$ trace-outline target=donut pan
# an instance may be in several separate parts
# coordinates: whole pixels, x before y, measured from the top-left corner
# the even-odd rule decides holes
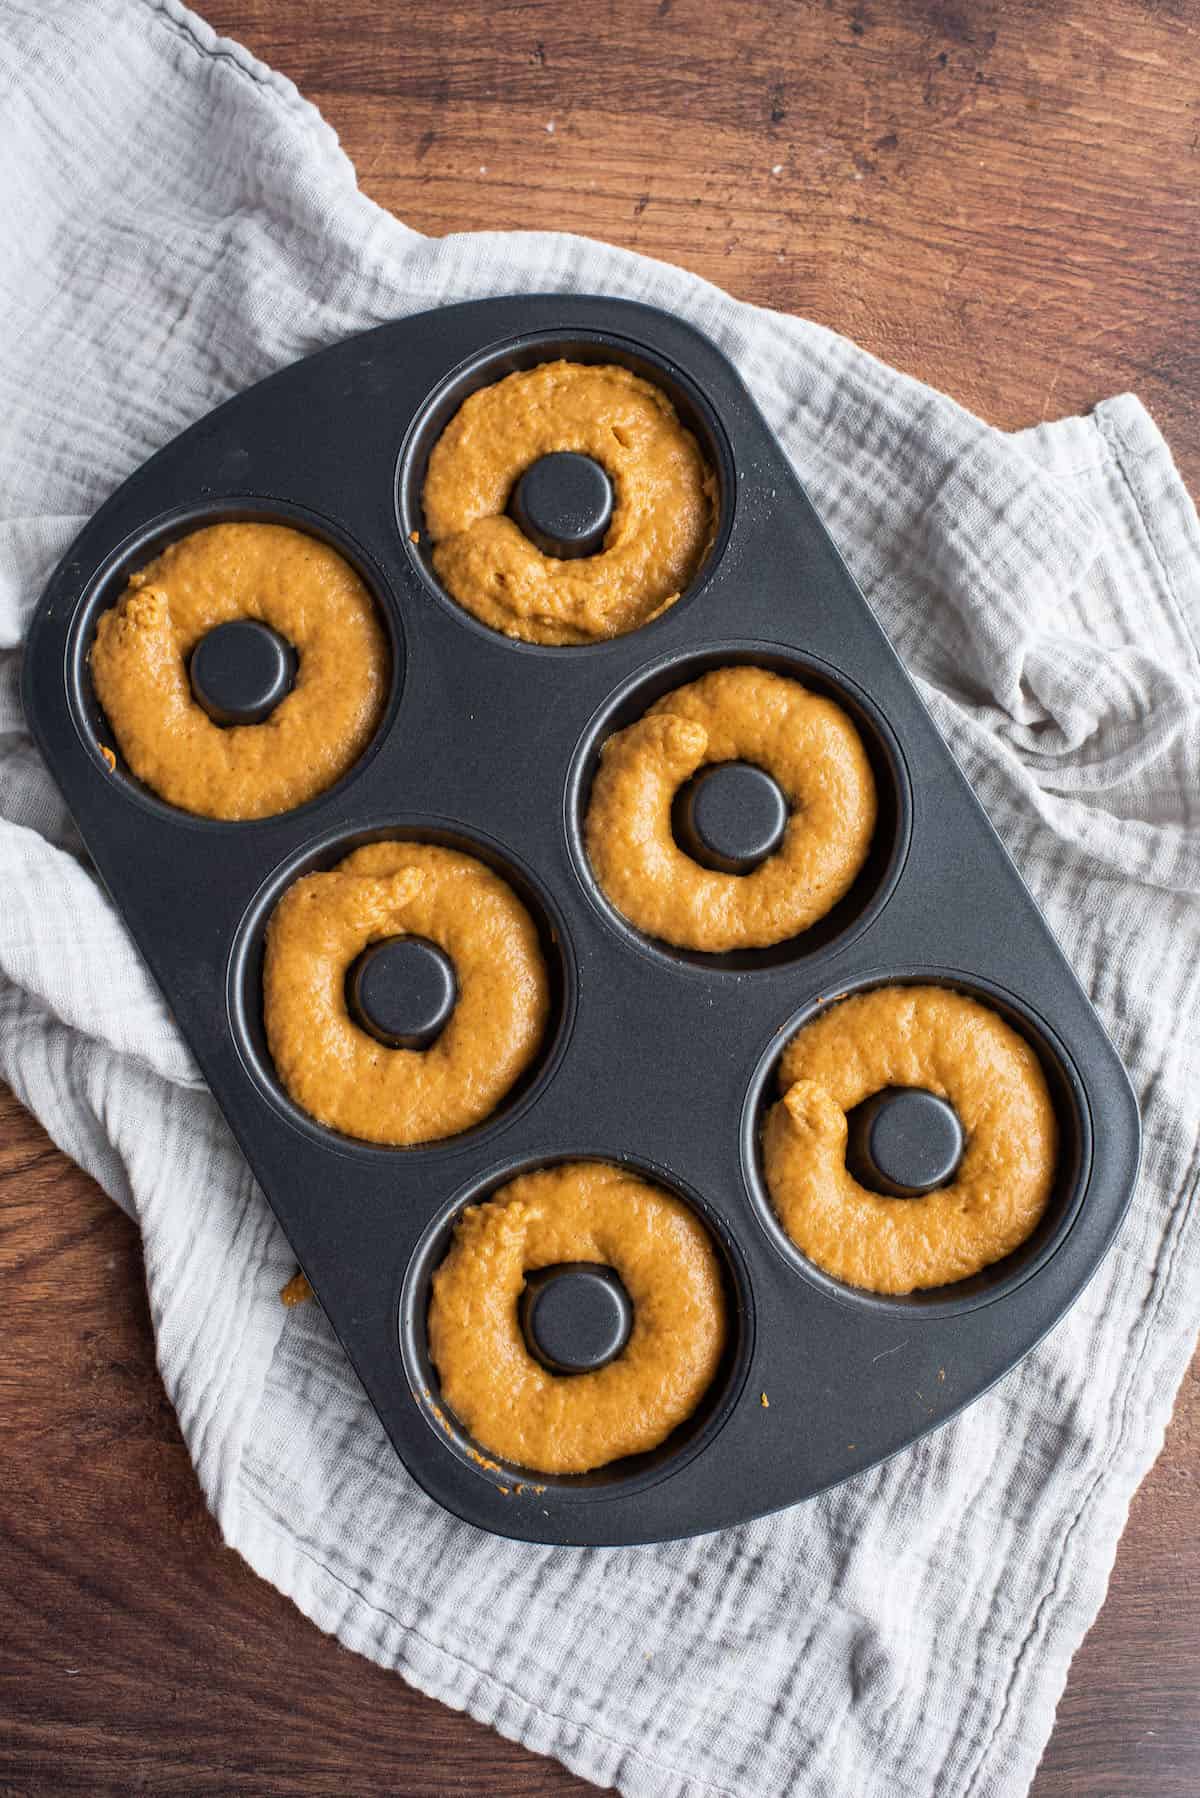
[[[500,1534],[554,1544],[630,1544],[716,1530],[807,1498],[900,1450],[978,1397],[1040,1339],[1078,1295],[1115,1236],[1137,1171],[1140,1122],[1127,1078],[1084,994],[763,419],[729,364],[703,336],[653,308],[599,298],[538,296],[469,303],[387,324],[302,360],[213,411],[138,470],[85,527],[50,582],[31,629],[24,675],[27,715],[88,847],[405,1466],[431,1496],[465,1521]],[[581,1477],[553,1478],[490,1462],[442,1407],[424,1336],[429,1284],[459,1212],[521,1170],[588,1156],[626,1163],[685,1198],[709,1225],[724,1262],[732,1327],[726,1360],[701,1410],[655,1452]],[[773,1220],[757,1146],[782,1047],[799,1023],[838,996],[876,983],[940,981],[995,1005],[1034,1045],[1046,1069],[1062,1129],[1059,1182],[1043,1223],[1019,1252],[970,1281],[900,1300],[841,1287],[805,1261]],[[300,873],[333,865],[359,843],[392,834],[460,846],[500,869],[534,912],[551,972],[554,1011],[540,1060],[496,1115],[473,1131],[424,1148],[378,1149],[322,1129],[282,1094],[264,1044],[260,984],[265,923],[278,896]],[[288,523],[334,544],[368,581],[392,635],[392,692],[378,735],[348,776],[312,803],[259,823],[220,824],[171,809],[101,751],[115,742],[91,690],[87,660],[97,617],[159,549],[199,525],[242,518]],[[720,478],[720,528],[699,577],[676,605],[644,629],[591,648],[543,648],[508,641],[475,621],[442,593],[422,543],[421,484],[431,444],[469,392],[506,373],[556,357],[628,364],[666,389]],[[689,955],[643,938],[612,911],[589,874],[581,822],[600,743],[671,687],[732,661],[768,665],[836,696],[856,720],[875,768],[881,803],[874,850],[853,889],[821,924],[778,948],[726,956]]]

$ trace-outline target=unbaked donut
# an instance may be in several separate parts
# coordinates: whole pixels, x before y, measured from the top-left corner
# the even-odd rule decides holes
[[[227,820],[260,818],[294,808],[325,790],[345,774],[367,746],[381,715],[391,669],[387,638],[368,589],[345,560],[328,545],[290,527],[261,523],[229,523],[202,528],[177,541],[131,578],[121,599],[99,619],[90,659],[94,690],[133,774],[170,803],[192,813]],[[210,629],[236,619],[256,619],[277,631],[299,654],[294,688],[261,724],[221,727],[193,699],[187,658]]]
[[[600,885],[613,905],[639,929],[676,946],[710,952],[770,946],[808,929],[846,893],[864,863],[875,827],[877,803],[874,777],[861,738],[842,707],[791,679],[752,665],[718,669],[660,699],[646,715],[606,741],[588,805],[585,830],[588,855]],[[772,774],[792,809],[780,848],[746,876],[705,869],[678,846],[671,827],[675,792],[704,765],[731,760],[752,762]]]
[[[543,1036],[549,1005],[547,972],[532,917],[506,882],[474,857],[436,845],[384,840],[358,849],[331,871],[302,877],[282,895],[268,925],[263,980],[264,1014],[268,1045],[280,1080],[295,1102],[322,1124],[363,1140],[405,1146],[453,1135],[487,1118],[534,1058]],[[346,1006],[347,971],[368,944],[396,935],[422,936],[442,948],[454,964],[458,1001],[439,1037],[425,1050],[388,1048],[355,1023]]]
[[[485,1203],[468,1208],[457,1223],[451,1248],[434,1276],[428,1323],[429,1346],[446,1404],[483,1449],[523,1468],[553,1474],[581,1473],[655,1447],[694,1411],[715,1376],[726,1339],[725,1305],[718,1259],[706,1229],[681,1200],[612,1164],[576,1161],[516,1178]],[[528,1351],[517,1307],[529,1271],[572,1261],[598,1262],[616,1269],[633,1303],[633,1326],[624,1350],[599,1370],[567,1375],[551,1373]]]
[[[1056,1119],[1044,1072],[1031,1045],[989,1007],[942,987],[898,985],[877,988],[839,1001],[800,1029],[781,1057],[780,1082],[784,1097],[767,1114],[763,1143],[766,1178],[774,1206],[784,1229],[809,1260],[842,1282],[881,1293],[900,1294],[963,1280],[1009,1254],[1030,1236],[1046,1209],[1054,1183],[1058,1148]],[[965,1152],[952,1182],[916,1198],[885,1197],[860,1185],[845,1168],[848,1111],[888,1087],[916,1087],[935,1093],[954,1107],[964,1134]]]
[[[436,572],[453,599],[500,633],[542,644],[571,645],[615,637],[645,624],[672,604],[692,579],[711,544],[715,528],[716,482],[697,445],[664,392],[624,367],[554,361],[510,376],[470,396],[447,426],[430,456],[422,499]],[[520,474],[541,457],[561,450],[587,455],[606,469],[614,489],[614,510],[601,553],[575,561],[544,555],[505,512]]]

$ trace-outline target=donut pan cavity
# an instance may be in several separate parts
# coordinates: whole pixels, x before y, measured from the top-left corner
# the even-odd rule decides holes
[[[1092,1009],[761,416],[728,363],[704,337],[654,309],[600,298],[535,296],[469,303],[380,327],[306,359],[215,410],[138,470],[85,528],[48,584],[24,661],[26,713],[100,874],[124,916],[409,1473],[454,1514],[496,1533],[560,1544],[631,1544],[718,1529],[808,1497],[901,1449],[975,1399],[1038,1341],[1078,1295],[1115,1235],[1136,1175],[1140,1126],[1129,1082]],[[654,1453],[567,1480],[494,1464],[442,1407],[424,1337],[429,1283],[459,1212],[523,1170],[579,1157],[622,1161],[693,1205],[721,1252],[731,1326],[727,1358],[702,1409]],[[757,1135],[785,1043],[801,1021],[846,992],[895,980],[941,982],[992,1003],[1032,1042],[1048,1073],[1063,1141],[1058,1185],[1044,1223],[1023,1250],[969,1282],[905,1299],[881,1299],[840,1286],[806,1263],[777,1226],[762,1179]],[[537,920],[551,976],[552,1016],[538,1063],[493,1117],[462,1136],[412,1149],[375,1148],[322,1128],[286,1099],[264,1046],[260,990],[263,933],[272,904],[292,879],[389,834],[461,847],[489,862],[515,886]],[[91,691],[87,659],[97,616],[160,548],[202,524],[260,518],[308,530],[346,554],[372,590],[391,637],[392,689],[375,741],[338,785],[294,812],[256,822],[221,825],[162,804],[102,750],[116,745]],[[645,629],[597,646],[555,649],[508,641],[466,615],[440,589],[423,540],[419,495],[431,444],[468,392],[507,373],[557,357],[627,364],[667,390],[717,473],[721,515],[712,548],[690,591]],[[858,882],[830,917],[793,942],[739,956],[701,956],[649,941],[615,915],[589,872],[580,826],[601,742],[674,686],[731,661],[767,665],[835,696],[854,716],[874,765],[882,804],[874,851]]]

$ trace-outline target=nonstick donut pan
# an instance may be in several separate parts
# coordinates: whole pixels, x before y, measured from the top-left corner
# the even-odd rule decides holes
[[[711,1531],[804,1499],[900,1450],[983,1392],[1052,1327],[1091,1277],[1122,1219],[1139,1161],[1139,1118],[1126,1074],[1080,987],[771,433],[729,363],[702,335],[650,307],[598,298],[537,296],[468,303],[386,324],[305,359],[215,410],[139,469],[86,526],[48,585],[29,638],[24,693],[31,725],[84,839],[405,1465],[430,1495],[461,1518],[499,1534],[556,1544],[627,1544]],[[460,1210],[525,1169],[587,1157],[626,1163],[680,1196],[708,1223],[723,1260],[732,1325],[726,1361],[701,1410],[656,1452],[581,1476],[554,1478],[490,1461],[442,1407],[424,1333],[430,1281]],[[841,1287],[803,1259],[776,1223],[760,1170],[759,1129],[783,1047],[799,1023],[843,993],[894,981],[942,982],[995,1006],[1034,1045],[1049,1078],[1063,1143],[1057,1189],[1036,1234],[1015,1254],[968,1281],[900,1299]],[[331,1133],[291,1104],[277,1081],[265,1043],[260,989],[265,925],[277,897],[302,873],[334,865],[359,843],[396,835],[460,847],[498,868],[534,913],[551,973],[553,1014],[539,1060],[497,1113],[471,1132],[425,1147],[386,1150]],[[87,660],[98,616],[158,550],[202,524],[245,519],[287,523],[335,545],[370,585],[392,637],[392,690],[377,737],[343,781],[300,809],[259,822],[223,824],[163,804],[104,750],[115,742],[92,693]],[[555,357],[628,365],[662,386],[699,440],[720,483],[720,528],[692,589],[648,627],[588,648],[546,648],[510,641],[477,622],[442,591],[427,555],[419,497],[431,444],[471,390]],[[630,928],[597,890],[582,844],[582,817],[601,743],[673,686],[730,662],[766,665],[836,697],[855,719],[873,764],[881,802],[873,851],[850,893],[805,935],[774,948],[721,956],[677,951]],[[708,796],[699,825],[719,839],[722,817],[754,821],[724,846],[733,864],[772,845],[771,801],[749,786]],[[621,1320],[601,1270],[585,1268],[575,1298],[596,1340],[620,1341]],[[408,971],[435,1023],[454,995],[436,959]],[[233,717],[246,697],[212,654]],[[257,680],[289,679],[262,645]],[[930,1141],[954,1122],[929,1116]]]

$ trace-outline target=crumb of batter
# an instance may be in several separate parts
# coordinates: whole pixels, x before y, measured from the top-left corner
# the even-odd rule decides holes
[[[314,1290],[303,1271],[299,1271],[281,1288],[279,1296],[283,1305],[288,1308],[293,1308],[303,1304],[314,1298]]]

